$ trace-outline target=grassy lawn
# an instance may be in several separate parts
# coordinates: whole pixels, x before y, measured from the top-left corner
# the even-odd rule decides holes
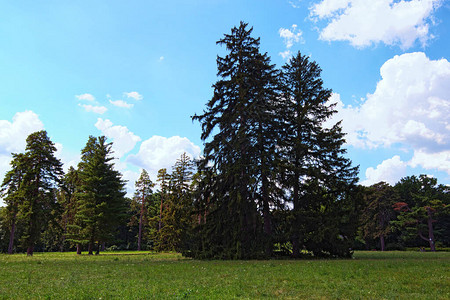
[[[82,299],[145,299],[187,299],[192,298],[219,299],[242,298],[254,299],[267,298],[302,299],[450,299],[450,252],[425,253],[417,252],[357,252],[352,260],[302,260],[230,261],[199,261],[186,259],[175,253],[123,252],[105,252],[98,256],[78,255],[74,253],[36,253],[32,258],[21,254],[12,255],[0,254],[0,299],[18,298],[51,299],[71,298]]]

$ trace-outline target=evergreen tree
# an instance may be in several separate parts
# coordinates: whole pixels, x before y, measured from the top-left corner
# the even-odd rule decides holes
[[[25,174],[20,190],[24,193],[22,199],[18,207],[19,213],[24,229],[21,239],[22,243],[27,249],[27,255],[33,255],[34,246],[40,236],[44,226],[48,224],[51,213],[56,203],[56,190],[63,174],[61,162],[53,155],[56,150],[53,142],[48,137],[46,131],[39,131],[29,135],[26,140],[26,150],[24,156],[26,157]]]
[[[441,227],[439,221],[446,221],[450,211],[450,191],[449,187],[443,185],[439,185],[436,178],[429,177],[425,175],[421,175],[418,177],[414,176],[410,176],[403,178],[394,186],[400,196],[400,201],[394,204],[394,208],[398,213],[397,219],[391,222],[397,229],[401,230],[404,240],[406,240],[418,237],[427,243],[432,251],[436,251],[436,235],[445,239],[445,227]],[[437,226],[439,230],[434,229]]]
[[[190,185],[192,178],[192,174],[193,164],[189,156],[184,152],[174,165],[169,184],[169,193],[164,205],[162,216],[162,225],[161,229],[158,233],[157,240],[157,248],[160,252],[161,250],[172,251],[177,251],[181,250],[183,240],[186,232],[191,225],[192,213],[192,194],[190,189]]]
[[[270,199],[273,156],[275,147],[271,129],[276,112],[273,107],[276,102],[276,72],[267,55],[259,52],[259,40],[252,37],[252,28],[248,29],[246,23],[241,22],[240,26],[232,28],[231,34],[227,34],[217,43],[226,47],[228,54],[224,57],[217,57],[218,75],[222,78],[213,85],[214,95],[207,105],[206,111],[201,115],[192,118],[201,122],[203,132],[201,138],[205,141],[210,138],[212,139],[205,143],[204,158],[199,167],[204,176],[215,175],[214,181],[204,178],[212,185],[208,188],[210,195],[210,216],[204,226],[204,232],[199,233],[199,244],[208,245],[201,255],[215,257],[242,258],[259,256],[271,251],[271,247],[264,247],[263,230],[270,241],[271,232]],[[220,130],[213,135],[214,128]]]
[[[135,183],[135,187],[136,189],[135,194],[133,200],[134,203],[138,204],[139,208],[139,220],[138,239],[137,248],[139,252],[141,249],[141,245],[144,226],[147,222],[147,207],[149,204],[150,198],[153,192],[152,189],[154,185],[145,169],[143,169],[139,178]]]
[[[12,254],[14,247],[16,228],[18,220],[18,212],[19,204],[23,201],[24,193],[23,188],[21,190],[21,184],[23,186],[23,182],[26,171],[26,156],[23,154],[12,154],[13,158],[10,163],[11,167],[11,170],[7,172],[2,183],[1,196],[6,204],[5,213],[5,218],[3,221],[9,229],[9,235],[8,254]]]
[[[360,217],[362,225],[362,234],[364,239],[379,239],[381,251],[385,251],[385,238],[391,231],[390,221],[395,217],[394,211],[392,206],[399,200],[396,192],[392,186],[384,182],[380,182],[369,187],[366,193],[365,206],[362,211]]]
[[[339,122],[330,128],[326,128],[324,124],[335,112],[332,105],[327,104],[332,91],[323,87],[323,82],[320,77],[321,69],[317,64],[299,52],[288,63],[283,66],[283,102],[281,115],[283,116],[280,148],[282,152],[284,177],[283,183],[285,188],[289,191],[288,196],[292,205],[291,239],[293,247],[293,256],[298,258],[301,248],[305,246],[308,236],[318,235],[309,225],[314,224],[320,224],[316,218],[321,218],[317,215],[325,207],[331,208],[335,201],[344,201],[347,197],[350,190],[356,182],[357,168],[352,168],[350,160],[344,157],[345,151],[342,147],[345,141]]]
[[[88,141],[85,147],[82,151],[82,156],[81,161],[78,167],[79,173],[80,186],[76,193],[77,201],[77,211],[75,217],[79,230],[75,242],[82,244],[88,244],[88,250],[89,254],[93,254],[93,249],[96,243],[97,247],[96,253],[98,254],[102,243],[113,240],[115,231],[122,221],[125,216],[126,210],[124,183],[119,172],[114,169],[114,165],[111,161],[113,160],[111,147],[112,143],[106,143],[106,137],[102,136],[97,138],[90,136]]]

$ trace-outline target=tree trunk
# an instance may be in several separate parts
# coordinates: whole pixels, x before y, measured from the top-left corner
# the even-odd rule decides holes
[[[298,222],[299,224],[298,215],[297,213],[299,209],[299,177],[300,177],[297,170],[299,163],[298,165],[298,160],[296,160],[295,165],[296,170],[294,176],[295,184],[294,182],[293,193],[293,210],[294,216],[293,221],[294,219],[292,231],[293,230],[291,241],[293,247],[293,251],[292,255],[294,259],[300,257],[299,235]]]
[[[81,245],[79,244],[76,245],[77,250],[77,254],[80,255],[82,251],[81,249]]]
[[[100,251],[100,242],[97,242],[97,247],[95,255],[99,255]]]
[[[161,194],[160,212],[159,217],[159,224],[158,231],[160,231],[162,226],[162,218],[163,202],[163,191]]]
[[[88,247],[88,255],[93,255],[93,248],[92,250],[93,246],[92,242],[89,242]]]
[[[384,235],[380,235],[380,239],[381,251],[385,251],[385,242]]]
[[[138,242],[138,251],[142,251],[141,250],[142,232],[143,222],[144,206],[145,202],[144,203],[145,196],[143,195],[142,199],[139,222]]]
[[[33,249],[34,251],[33,247],[34,249],[33,245],[29,245],[27,249],[27,256],[32,256],[33,254]]]
[[[15,222],[15,218],[14,216],[13,222],[11,228],[9,244],[8,249],[8,254],[12,254],[13,252],[13,248],[15,232],[15,226],[16,226]]]
[[[428,221],[427,219],[428,227],[428,233],[430,248],[431,251],[436,251],[435,248],[435,240],[433,228],[432,224],[433,220],[432,219],[432,215],[431,208],[429,207],[427,207]]]

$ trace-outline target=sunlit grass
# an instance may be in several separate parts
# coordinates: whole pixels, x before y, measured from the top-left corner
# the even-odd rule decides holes
[[[8,255],[0,254],[0,299],[46,298],[107,299],[111,298],[154,299],[200,298],[213,299],[248,298],[254,299],[267,298],[300,299],[408,299],[450,299],[450,253],[392,252],[357,252],[354,259],[346,260],[296,260],[226,261],[200,261],[187,259],[176,253],[130,252],[105,252],[97,256],[89,256],[85,254],[78,256],[74,253],[36,253],[32,258],[22,254]]]

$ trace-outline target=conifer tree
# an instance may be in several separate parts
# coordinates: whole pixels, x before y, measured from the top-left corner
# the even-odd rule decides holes
[[[276,68],[271,64],[268,56],[259,52],[260,41],[251,36],[252,28],[248,29],[246,23],[241,22],[240,26],[232,28],[231,34],[227,34],[217,43],[226,47],[228,54],[224,57],[217,58],[219,80],[213,85],[214,95],[207,105],[207,110],[201,115],[192,118],[201,122],[203,131],[201,138],[206,141],[204,152],[205,157],[199,166],[202,174],[206,176],[214,174],[214,181],[204,178],[212,184],[208,189],[211,195],[210,200],[211,217],[205,224],[205,232],[200,234],[204,240],[201,244],[209,244],[210,252],[207,256],[235,258],[257,257],[271,252],[271,240],[272,230],[270,206],[276,202],[275,194],[276,186],[274,177],[276,166],[276,126],[277,112],[276,108],[279,87]],[[220,238],[216,235],[224,236],[219,246],[214,240]],[[213,129],[220,129],[216,134]]]
[[[53,142],[49,138],[46,131],[39,131],[29,135],[26,140],[26,150],[24,156],[26,157],[25,170],[25,175],[20,189],[23,193],[22,200],[18,206],[20,217],[24,227],[24,231],[21,238],[22,243],[27,249],[27,255],[33,255],[34,246],[40,236],[44,226],[49,221],[48,217],[50,216],[56,202],[56,190],[61,180],[63,174],[61,162],[54,156],[56,149]]]
[[[5,219],[3,222],[8,224],[9,230],[9,241],[7,253],[12,254],[13,253],[16,229],[18,218],[18,209],[19,205],[23,200],[24,192],[21,188],[26,172],[26,156],[23,154],[12,154],[13,158],[11,162],[10,161],[11,170],[7,172],[4,178],[0,192],[3,199],[6,205],[5,212]]]
[[[133,200],[134,203],[138,204],[139,208],[139,218],[138,241],[137,248],[139,252],[141,249],[141,245],[143,233],[144,226],[147,222],[147,207],[149,204],[150,198],[153,192],[152,189],[154,185],[145,169],[143,169],[139,178],[135,183],[135,187],[136,189],[135,194]]]
[[[96,243],[97,245],[96,255],[100,250],[100,243],[111,241],[114,237],[115,231],[125,216],[126,210],[124,183],[119,172],[114,169],[114,165],[111,161],[113,160],[111,147],[112,143],[106,143],[106,137],[102,136],[97,138],[90,136],[88,141],[85,147],[82,151],[82,157],[79,166],[79,172],[80,186],[77,192],[77,212],[75,216],[79,229],[75,242],[83,244],[88,244],[88,252],[92,255]]]
[[[318,64],[299,52],[288,63],[283,66],[283,110],[281,114],[284,117],[282,135],[280,147],[283,151],[285,176],[284,181],[284,187],[289,191],[292,210],[291,238],[294,257],[298,257],[300,249],[304,244],[307,235],[315,234],[308,228],[308,224],[317,223],[317,210],[326,204],[333,205],[333,199],[346,199],[346,194],[356,181],[357,168],[353,168],[350,161],[344,157],[345,150],[342,146],[345,142],[340,123],[335,124],[330,128],[326,128],[324,124],[335,112],[333,105],[327,104],[332,91],[324,88],[322,79],[320,77],[321,70]]]

